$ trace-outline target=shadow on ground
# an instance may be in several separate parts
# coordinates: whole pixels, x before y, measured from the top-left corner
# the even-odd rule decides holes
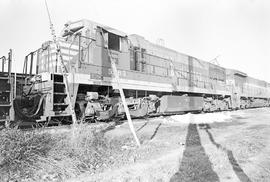
[[[144,128],[148,123],[149,122],[145,122],[141,127],[136,130],[137,132]]]
[[[194,182],[198,181],[213,182],[219,181],[219,178],[217,174],[213,171],[211,162],[206,154],[204,149],[201,143],[200,137],[197,129],[197,125],[195,124],[189,124],[188,129],[188,131],[186,139],[186,146],[179,169],[172,177],[169,182],[179,182],[177,181],[186,182]]]
[[[159,124],[156,128],[153,134],[150,138],[151,141],[156,135],[161,125],[161,123],[159,123]]]
[[[211,128],[209,124],[199,124],[200,128],[205,130],[208,135],[211,142],[219,149],[223,150],[227,155],[229,161],[233,169],[235,174],[237,175],[238,179],[242,182],[251,182],[251,181],[247,175],[245,173],[238,163],[234,156],[232,151],[215,142],[214,138],[210,131],[209,131]]]

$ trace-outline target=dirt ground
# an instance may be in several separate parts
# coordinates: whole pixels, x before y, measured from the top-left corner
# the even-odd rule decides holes
[[[253,109],[219,113],[201,114],[192,114],[134,120],[134,124],[138,135],[142,145],[138,148],[133,140],[127,123],[118,126],[114,129],[107,132],[106,137],[114,142],[118,146],[116,151],[111,156],[111,164],[107,166],[103,166],[99,172],[93,174],[86,173],[71,181],[89,182],[94,181],[113,181],[117,182],[134,181],[141,181],[158,182],[169,181],[173,182],[180,181],[190,181],[213,182],[215,181],[266,182],[270,181],[270,108],[261,108],[259,109]]]

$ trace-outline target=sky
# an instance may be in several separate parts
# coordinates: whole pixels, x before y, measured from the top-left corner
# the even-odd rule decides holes
[[[47,0],[53,23],[58,34],[62,29],[64,24],[68,21],[75,21],[81,19],[88,19],[117,29],[129,34],[138,34],[155,43],[160,37],[164,40],[165,46],[182,53],[188,54],[194,57],[207,61],[211,60],[218,56],[218,63],[223,67],[236,69],[246,73],[250,76],[270,82],[270,0],[154,0],[85,0]],[[22,72],[24,57],[30,52],[40,47],[43,42],[52,39],[49,27],[49,23],[44,0],[0,0],[0,56],[7,54],[9,48],[13,48],[15,64],[12,69],[18,72]]]

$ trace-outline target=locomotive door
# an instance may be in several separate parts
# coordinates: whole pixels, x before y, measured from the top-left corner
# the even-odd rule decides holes
[[[232,95],[233,99],[232,97],[234,104],[234,108],[240,108],[241,102],[241,95],[243,95],[244,91],[244,84],[246,81],[246,76],[242,74],[237,73],[237,75],[235,72],[234,77],[235,83],[233,89],[234,87],[234,90]]]
[[[231,105],[233,109],[240,108],[240,88],[235,86],[234,84],[232,88],[231,103],[233,105]]]

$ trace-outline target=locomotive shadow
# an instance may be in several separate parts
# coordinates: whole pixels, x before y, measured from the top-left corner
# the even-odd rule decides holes
[[[211,128],[209,124],[199,124],[200,128],[205,130],[208,135],[210,140],[216,147],[217,148],[223,150],[225,152],[226,152],[228,159],[232,167],[234,172],[237,176],[240,181],[243,182],[251,182],[250,178],[247,176],[241,167],[238,163],[234,156],[232,151],[224,147],[220,144],[215,141],[213,136],[209,130]]]
[[[186,181],[187,182],[194,181],[194,182],[198,181],[202,181],[213,182],[219,181],[219,178],[212,168],[212,165],[201,143],[200,137],[197,128],[197,124],[192,124],[190,123],[188,127],[188,132],[186,138],[186,147],[183,153],[183,155],[181,163],[178,171],[174,174],[170,180],[170,182]]]

